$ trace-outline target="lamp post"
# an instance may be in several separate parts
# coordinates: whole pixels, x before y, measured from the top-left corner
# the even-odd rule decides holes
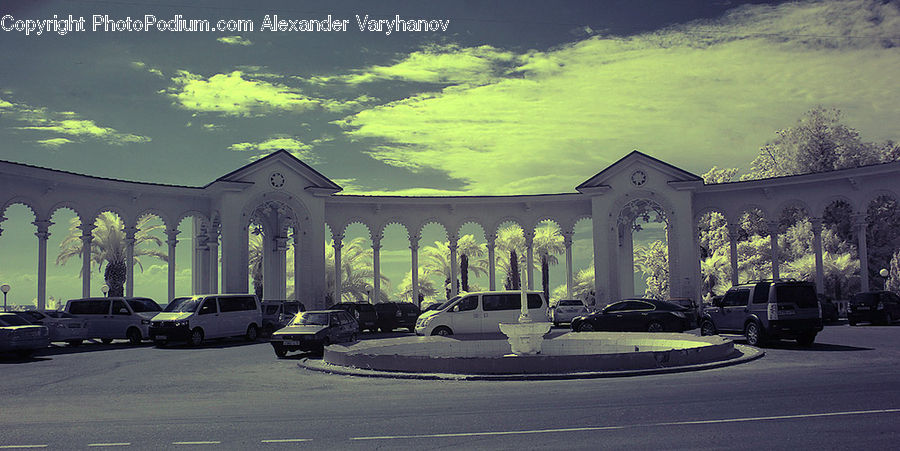
[[[885,279],[884,282],[884,291],[888,291],[889,289],[889,278],[890,272],[886,269],[882,268],[879,272],[880,275]]]
[[[8,311],[7,310],[7,294],[10,290],[11,289],[10,285],[6,284],[2,284],[4,285],[0,286],[0,291],[2,291],[4,299],[4,312]]]
[[[106,297],[108,292],[109,292],[109,286],[106,284],[105,284],[101,286],[101,290],[104,296],[105,297]]]

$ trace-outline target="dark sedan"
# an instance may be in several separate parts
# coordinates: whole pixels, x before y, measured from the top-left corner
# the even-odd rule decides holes
[[[626,299],[608,305],[601,310],[573,319],[571,325],[573,331],[583,332],[588,331],[617,331],[682,332],[691,328],[691,313],[689,309],[670,302],[651,299]]]
[[[284,358],[289,351],[323,351],[325,346],[330,344],[351,341],[356,341],[359,329],[357,321],[348,313],[342,310],[326,310],[324,311],[310,311],[297,314],[289,325],[273,333],[270,340],[277,358]]]

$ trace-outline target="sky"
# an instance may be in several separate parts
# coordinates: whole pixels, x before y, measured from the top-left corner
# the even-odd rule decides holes
[[[495,195],[574,192],[574,187],[635,149],[700,175],[713,166],[747,169],[759,148],[817,104],[842,110],[845,122],[869,141],[900,140],[900,94],[895,77],[900,71],[900,2],[859,0],[790,2],[706,0],[518,1],[258,1],[3,1],[0,7],[3,59],[0,65],[0,160],[128,180],[199,186],[278,149],[287,150],[344,188],[344,193],[418,195]],[[0,280],[14,280],[26,300],[36,240],[24,214],[12,207],[0,235]],[[173,20],[252,21],[254,31],[116,31],[93,28],[95,18],[143,20],[149,14],[162,24]],[[301,29],[308,20],[331,18],[347,25],[343,31],[273,31],[262,27],[275,15]],[[364,30],[357,23],[371,20],[425,20],[437,30]],[[54,18],[84,18],[84,31],[59,32],[64,26],[25,33],[26,22]],[[404,246],[385,245],[387,275],[398,283],[409,260]],[[68,266],[59,271],[58,291],[78,295],[80,284]],[[51,254],[69,225],[61,216],[51,230]],[[165,293],[163,265],[162,286],[153,277],[137,284]],[[576,268],[589,264],[589,252],[576,252]]]

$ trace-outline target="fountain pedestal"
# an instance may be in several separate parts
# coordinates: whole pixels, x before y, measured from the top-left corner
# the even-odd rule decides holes
[[[512,353],[516,355],[533,355],[540,354],[544,337],[550,330],[552,323],[548,322],[521,322],[517,323],[499,323],[500,331],[507,335],[511,348]]]

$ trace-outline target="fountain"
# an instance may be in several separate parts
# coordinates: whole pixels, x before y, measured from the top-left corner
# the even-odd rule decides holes
[[[508,337],[508,341],[511,347],[512,356],[536,355],[541,353],[544,337],[550,330],[552,322],[533,322],[529,314],[527,302],[527,294],[525,290],[525,277],[522,277],[523,283],[521,289],[521,312],[517,323],[499,323],[500,330]],[[528,271],[523,271],[526,275]]]

